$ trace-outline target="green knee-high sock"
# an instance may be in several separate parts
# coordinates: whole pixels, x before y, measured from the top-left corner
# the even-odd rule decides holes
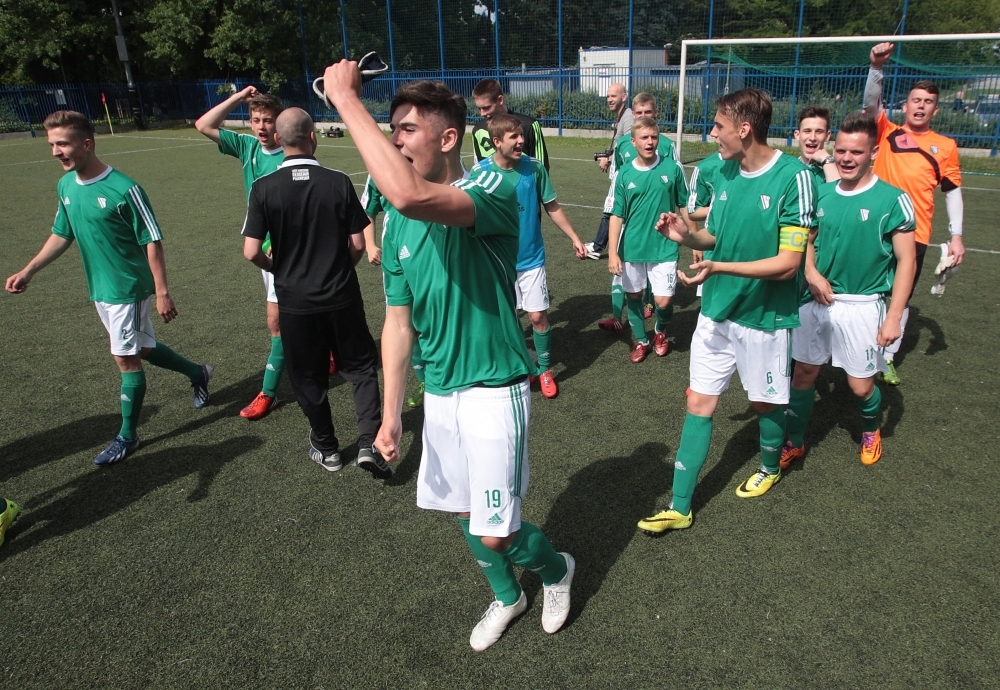
[[[627,305],[630,324],[636,341],[644,343],[649,342],[645,332],[644,315],[644,306],[641,299],[627,296]]]
[[[865,400],[856,397],[857,405],[861,413],[862,421],[862,430],[865,432],[873,432],[878,430],[880,426],[881,398],[880,388],[876,385],[871,395]]]
[[[785,437],[785,414],[782,406],[766,413],[757,413],[760,431],[761,464],[771,475],[780,472],[780,462],[781,450]]]
[[[804,433],[814,405],[815,385],[805,390],[800,390],[792,387],[790,393],[790,401],[785,410],[786,420],[786,431],[789,441],[796,447],[801,447],[804,443]]]
[[[459,518],[466,539],[471,551],[481,567],[494,592],[496,598],[506,606],[510,606],[517,602],[521,594],[521,588],[514,574],[511,559],[504,554],[493,551],[483,544],[480,537],[471,534],[469,528],[470,518]]]
[[[538,359],[538,367],[541,372],[547,371],[550,367],[550,355],[551,327],[542,332],[533,329],[533,336],[534,344]]]
[[[642,300],[644,304],[651,304],[654,302],[651,287],[651,283],[647,282],[647,284],[642,296]]]
[[[621,319],[623,310],[625,305],[625,293],[623,287],[620,283],[613,283],[611,290],[612,316],[615,318]]]
[[[146,389],[146,380],[144,371],[140,369],[139,371],[122,372],[121,395],[122,424],[119,435],[127,439],[134,439],[136,435],[136,430]]]
[[[713,422],[712,417],[699,416],[687,413],[685,417],[681,438],[676,457],[672,488],[673,492],[672,508],[685,515],[691,512],[691,504],[699,473],[707,458],[711,441]]]
[[[193,382],[198,380],[202,374],[202,370],[200,366],[178,354],[164,344],[158,342],[154,348],[149,352],[145,360],[155,366],[163,368],[180,373],[186,376]]]
[[[665,333],[667,323],[671,320],[674,309],[673,304],[670,304],[666,307],[656,307],[656,320],[655,331],[658,333]]]
[[[554,550],[550,542],[538,527],[530,523],[522,521],[520,529],[511,545],[505,553],[514,564],[538,573],[544,585],[549,586],[557,583],[565,577],[567,570],[566,559]]]
[[[284,366],[284,354],[282,341],[280,336],[271,336],[271,350],[266,365],[262,388],[262,392],[271,398],[275,397],[277,388]]]

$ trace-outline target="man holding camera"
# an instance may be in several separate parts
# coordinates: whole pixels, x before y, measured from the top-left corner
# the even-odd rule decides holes
[[[588,257],[595,260],[599,260],[602,252],[607,245],[609,225],[614,199],[614,186],[615,168],[613,160],[613,153],[616,142],[622,137],[630,133],[634,120],[633,112],[628,105],[628,98],[625,86],[619,83],[609,85],[607,92],[607,101],[609,109],[615,114],[615,121],[612,138],[610,144],[606,150],[595,154],[595,159],[601,171],[608,173],[611,181],[609,192],[604,205],[602,218],[596,235],[593,241],[584,245],[588,252]]]

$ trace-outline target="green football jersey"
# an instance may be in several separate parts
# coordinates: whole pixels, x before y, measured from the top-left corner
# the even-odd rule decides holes
[[[694,213],[697,209],[710,207],[715,196],[715,187],[717,183],[717,178],[725,162],[719,153],[715,153],[703,159],[695,166],[689,182],[690,194],[687,206],[688,213]]]
[[[738,161],[726,161],[719,172],[706,229],[717,238],[711,259],[722,262],[751,262],[776,256],[780,248],[804,252],[808,230],[814,226],[815,178],[798,158],[776,151],[771,161],[761,169],[752,173],[742,172]],[[798,327],[799,283],[795,278],[781,281],[747,278],[716,274],[707,279],[703,292],[702,313],[717,322],[730,320],[750,328],[766,331]]]
[[[815,177],[817,186],[823,185],[827,182],[823,164],[813,162],[806,164],[807,168],[814,177]]]
[[[385,212],[392,207],[390,203],[380,193],[370,175],[368,175],[363,193],[360,199],[361,203],[364,208],[367,215],[374,218],[381,212]]]
[[[658,232],[655,228],[661,214],[685,206],[688,196],[687,184],[681,167],[671,158],[657,157],[650,168],[641,167],[638,157],[634,159],[617,173],[615,181],[614,203],[612,214],[623,219],[623,225],[618,251],[620,258],[630,263],[658,263],[678,260],[678,245]]]
[[[637,151],[631,140],[631,135],[624,136],[617,140],[614,147],[614,162],[616,170],[620,170],[637,157]],[[657,154],[662,158],[671,158],[678,162],[674,145],[672,141],[667,135],[660,133],[657,148]]]
[[[912,201],[905,192],[874,177],[864,188],[849,192],[842,191],[837,183],[828,183],[819,189],[816,215],[818,227],[815,243],[817,269],[830,283],[835,294],[858,295],[873,295],[891,291],[896,263],[891,238],[893,232],[913,232],[915,228],[915,214]],[[806,302],[811,298],[811,293],[806,291]]]
[[[282,147],[268,152],[261,145],[259,139],[255,136],[243,133],[238,133],[224,129],[219,129],[220,141],[218,145],[220,153],[238,158],[241,161],[247,200],[249,200],[250,190],[255,180],[276,170],[284,160],[284,153]]]
[[[452,183],[471,196],[477,213],[474,227],[461,228],[405,218],[394,209],[388,211],[387,230],[383,238],[382,264],[387,306],[411,306],[411,317],[425,367],[425,385],[428,392],[441,395],[479,385],[498,386],[536,372],[517,317],[514,286],[519,239],[518,203],[514,186],[497,172],[484,171],[474,177]]]
[[[148,243],[161,240],[162,235],[145,192],[132,179],[108,166],[106,171],[94,179],[80,182],[75,172],[64,174],[57,186],[59,201],[52,232],[63,238],[76,241],[80,251],[91,301],[114,304],[125,304],[146,299],[156,291],[144,247]]]

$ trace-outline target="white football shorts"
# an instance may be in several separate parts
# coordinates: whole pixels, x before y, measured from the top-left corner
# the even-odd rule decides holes
[[[266,301],[272,303],[278,303],[274,287],[274,278],[272,273],[261,269],[261,271],[265,287],[266,297]]]
[[[550,305],[545,265],[522,272],[518,272],[515,283],[517,309],[529,312],[539,312],[546,311]]]
[[[110,337],[111,353],[118,356],[139,355],[142,348],[153,348],[156,344],[151,315],[152,296],[141,301],[124,304],[111,304],[103,302],[95,302],[95,306],[103,324]]]
[[[750,328],[730,321],[716,322],[700,313],[692,340],[690,354],[690,386],[694,391],[707,395],[720,395],[728,388],[732,373],[737,372],[750,401],[777,404],[787,404],[789,400],[790,378],[790,330],[784,329],[768,332]]]
[[[470,533],[479,536],[505,537],[521,529],[520,507],[528,487],[529,473],[527,453],[527,434],[531,400],[529,382],[525,381],[512,386],[497,388],[474,387],[446,395],[424,394],[423,448],[417,483],[417,505],[422,508],[457,513],[470,513]]]
[[[672,297],[675,291],[677,276],[677,262],[646,263],[639,263],[623,262],[622,277],[622,284],[626,293],[635,293],[644,291],[648,280],[653,296]]]
[[[795,361],[813,365],[821,365],[832,359],[833,366],[843,369],[849,375],[855,378],[870,378],[878,373],[887,371],[882,349],[877,342],[877,336],[885,316],[885,304],[879,295],[836,295],[834,303],[828,307],[812,300],[799,308],[800,327],[792,331],[792,356]]]

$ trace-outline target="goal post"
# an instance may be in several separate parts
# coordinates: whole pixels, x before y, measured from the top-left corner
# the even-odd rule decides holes
[[[924,43],[941,45],[937,52],[931,51],[935,64],[921,67],[920,73],[927,72],[930,78],[943,73],[957,96],[969,91],[974,97],[969,105],[964,103],[958,113],[960,98],[956,97],[949,123],[956,131],[943,127],[941,133],[959,139],[959,145],[988,149],[995,157],[1000,136],[1000,33],[956,33],[948,34],[750,38],[687,39],[682,41],[679,68],[676,143],[679,156],[684,142],[685,106],[693,99],[688,87],[700,81],[702,93],[698,95],[707,113],[709,102],[714,103],[713,92],[728,91],[730,83],[730,68],[735,63],[746,67],[739,80],[752,83],[761,79],[760,73],[779,71],[791,86],[791,99],[783,106],[794,111],[796,98],[807,98],[826,82],[813,76],[806,78],[815,85],[799,89],[800,71],[807,67],[799,62],[802,51],[858,44],[874,45],[883,42],[894,42],[897,47],[893,60],[897,60],[904,44]],[[973,70],[964,62],[948,62],[949,53],[960,54],[948,46],[958,46],[961,42],[971,42],[983,57]],[[779,53],[780,46],[789,51],[784,62],[780,58],[763,68],[734,56],[734,51]],[[703,69],[690,77],[689,48],[707,46],[709,57]],[[858,101],[854,109],[862,107],[856,94],[863,89],[864,80],[858,75],[851,75],[851,92]],[[729,56],[716,62],[711,53],[712,47],[729,47]],[[725,75],[716,74],[715,79],[725,79],[713,89],[713,64],[720,69],[725,63]],[[862,68],[867,75],[867,51],[863,65],[851,64],[852,69]],[[942,90],[940,108],[953,107],[944,102],[947,93]],[[784,127],[784,123],[771,123],[775,127]],[[883,93],[883,103],[891,95]],[[847,65],[836,65],[839,72]]]

